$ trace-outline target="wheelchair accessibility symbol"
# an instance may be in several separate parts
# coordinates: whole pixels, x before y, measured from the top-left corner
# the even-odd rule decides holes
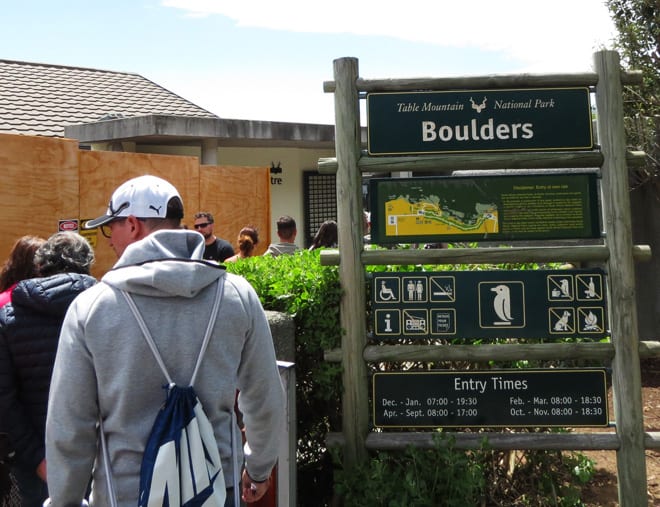
[[[374,281],[374,290],[376,302],[380,302],[395,303],[400,301],[399,279],[394,277],[377,277]]]

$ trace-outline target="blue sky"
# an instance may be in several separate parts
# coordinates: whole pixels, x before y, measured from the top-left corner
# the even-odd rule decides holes
[[[111,2],[72,0],[23,1],[3,4],[0,35],[0,58],[137,73],[224,118],[311,123],[334,123],[333,96],[323,92],[323,81],[332,80],[334,58],[357,57],[361,78],[382,78],[591,71],[593,51],[612,47],[613,27],[604,0],[407,0],[403,2],[344,0],[321,2],[306,0],[115,0]]]

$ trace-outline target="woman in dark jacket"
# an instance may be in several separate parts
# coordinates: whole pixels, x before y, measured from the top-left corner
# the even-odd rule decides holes
[[[40,507],[47,496],[44,436],[49,386],[60,331],[65,314],[70,304],[77,295],[93,285],[97,281],[89,275],[94,256],[91,247],[82,236],[71,232],[62,232],[51,236],[35,253],[35,263],[40,277],[20,281],[12,293],[12,302],[0,309],[0,410],[1,418],[0,431],[7,432],[16,454],[12,468],[19,485],[23,507]]]

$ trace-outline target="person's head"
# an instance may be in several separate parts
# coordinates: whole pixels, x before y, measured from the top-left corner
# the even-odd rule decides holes
[[[34,263],[34,256],[36,251],[45,241],[45,239],[31,235],[27,235],[16,240],[7,259],[2,267],[0,271],[0,292],[6,290],[19,281],[37,276],[36,267]]]
[[[328,220],[322,223],[312,241],[312,249],[324,247],[334,247],[337,245],[338,237],[337,223],[333,220]]]
[[[206,240],[213,238],[214,234],[214,217],[210,212],[202,211],[194,214],[194,229],[198,232],[202,234]]]
[[[259,240],[258,235],[258,231],[253,226],[248,226],[241,229],[238,236],[238,247],[240,252],[243,257],[248,257],[252,255],[253,251]]]
[[[94,252],[87,240],[79,234],[72,232],[58,232],[49,237],[38,249],[35,254],[34,261],[37,270],[38,276],[45,277],[61,273],[72,273],[89,274],[94,260]]]
[[[182,200],[176,188],[166,180],[155,176],[145,175],[128,180],[117,188],[111,197],[106,214],[85,224],[84,229],[101,228],[103,235],[110,239],[110,245],[119,257],[128,245],[145,237],[153,231],[163,229],[179,229],[184,213]]]
[[[277,221],[277,233],[279,237],[282,242],[287,242],[294,243],[297,232],[296,223],[292,217],[288,216],[280,216]]]

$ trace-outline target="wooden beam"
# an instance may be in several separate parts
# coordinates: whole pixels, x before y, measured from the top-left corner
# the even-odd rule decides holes
[[[528,74],[449,77],[434,78],[430,77],[395,79],[357,79],[356,84],[357,89],[362,92],[383,92],[433,90],[433,91],[483,89],[557,87],[588,86],[595,86],[598,82],[600,76],[596,73],[533,74]],[[639,85],[642,81],[642,71],[619,72],[616,78],[625,85]],[[323,86],[324,92],[329,93],[336,92],[336,81],[324,81]]]
[[[509,432],[493,432],[461,433],[451,431],[450,436],[455,439],[454,448],[459,449],[479,449],[484,439],[488,440],[488,447],[497,450],[619,450],[620,444],[618,436],[612,432],[574,433]],[[371,450],[403,451],[409,446],[430,449],[434,447],[433,432],[373,432],[367,437],[366,445]],[[345,437],[340,433],[328,433],[326,437],[326,444],[330,447],[341,446]],[[654,437],[649,436],[652,445],[657,445]]]
[[[609,257],[609,249],[604,245],[578,245],[572,246],[500,247],[430,249],[422,249],[364,250],[361,254],[362,262],[366,265],[377,265],[470,264],[488,264],[538,262],[542,263],[553,262],[605,262]],[[651,259],[651,248],[647,245],[633,245],[631,255],[636,262],[643,262]],[[320,257],[321,264],[327,266],[340,264],[340,250],[328,249],[321,252]]]
[[[604,159],[599,151],[578,151],[576,152],[549,152],[456,154],[429,155],[422,157],[377,157],[362,155],[358,161],[358,168],[364,173],[385,173],[403,171],[421,171],[444,175],[460,169],[479,170],[500,169],[587,168],[600,168]],[[335,174],[337,170],[337,161],[335,156],[327,158],[320,158],[317,164],[318,171],[322,174]],[[643,167],[646,163],[646,153],[637,151],[626,151],[626,162],[629,167]]]
[[[441,344],[431,345],[424,344],[416,345],[370,345],[365,348],[363,354],[365,361],[375,363],[381,362],[440,361],[460,361],[479,362],[492,360],[497,361],[514,361],[526,359],[533,360],[591,360],[610,361],[614,355],[614,346],[610,343],[545,343],[541,344],[482,344],[478,346],[472,345],[445,345]],[[654,341],[641,341],[639,347],[639,354],[642,359],[660,357],[660,342]],[[324,360],[330,362],[341,362],[341,349],[332,349],[324,351]]]
[[[597,119],[599,138],[604,159],[601,169],[602,177],[602,197],[605,232],[610,253],[608,260],[608,280],[610,309],[610,326],[615,352],[612,368],[614,411],[621,446],[617,454],[619,500],[621,507],[646,505],[646,474],[639,352],[639,343],[635,289],[634,259],[632,253],[632,224],[629,191],[628,173],[625,161],[626,143],[623,116],[623,95],[619,57],[615,51],[600,51],[594,54],[594,64],[599,77],[596,92]]]
[[[335,92],[336,146],[338,169],[336,177],[338,240],[344,254],[339,264],[339,277],[343,290],[340,305],[340,323],[342,328],[343,378],[342,424],[346,440],[343,457],[345,465],[348,469],[367,459],[365,439],[369,430],[368,371],[361,355],[366,343],[366,290],[364,280],[364,270],[360,258],[363,241],[363,232],[361,184],[361,175],[356,167],[360,154],[360,130],[358,94],[355,84],[358,74],[358,61],[354,58],[344,58],[334,61],[334,72],[337,85]]]

